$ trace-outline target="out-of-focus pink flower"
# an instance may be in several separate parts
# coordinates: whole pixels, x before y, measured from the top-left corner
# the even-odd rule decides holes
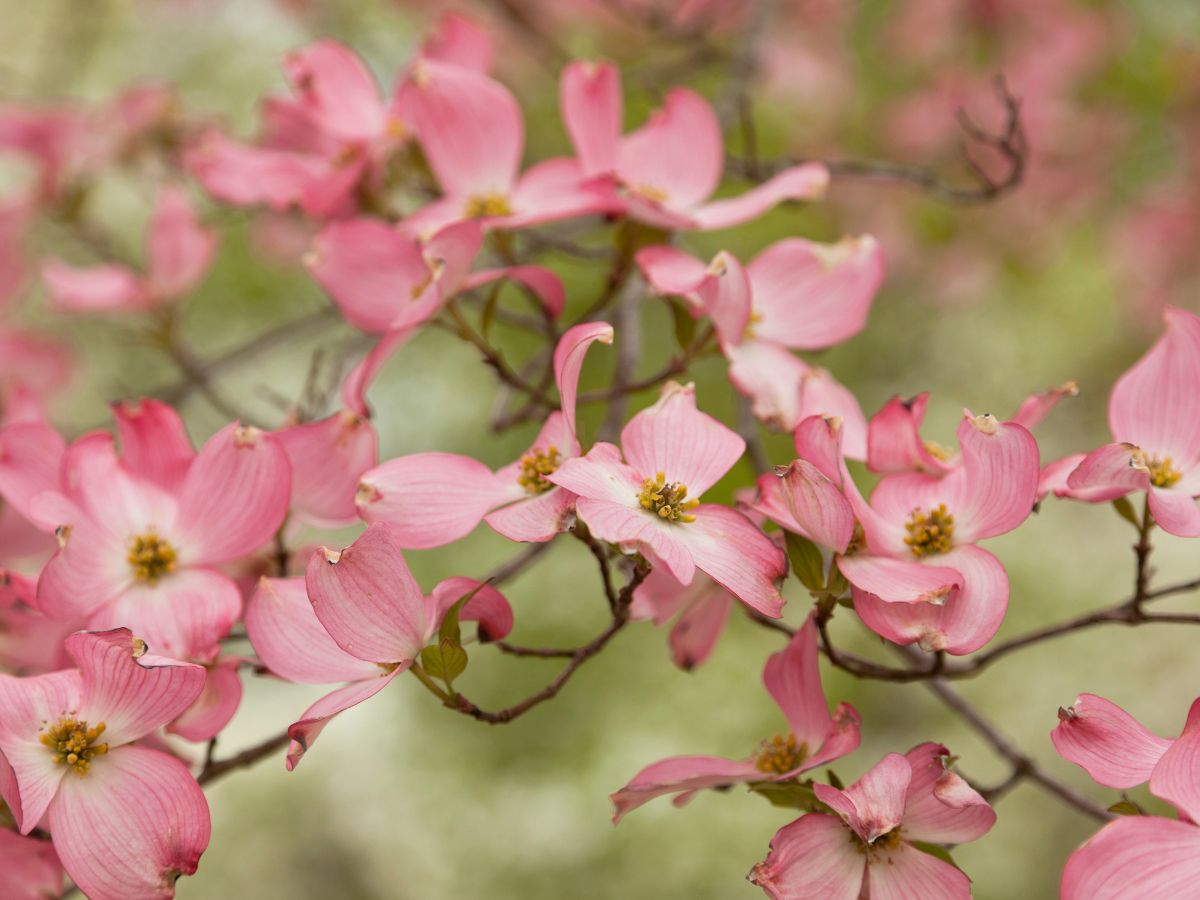
[[[639,771],[627,785],[612,795],[615,822],[634,809],[659,796],[676,795],[676,806],[688,802],[697,790],[757,782],[787,782],[796,780],[802,773],[832,761],[856,749],[860,740],[860,718],[854,707],[841,702],[831,716],[820,682],[816,627],[811,616],[783,650],[770,656],[762,674],[767,689],[787,719],[788,733],[763,742],[757,753],[744,761],[708,756],[689,756],[666,758]]]
[[[594,342],[612,343],[613,326],[602,323],[583,323],[566,331],[555,349],[554,366],[562,410],[550,413],[533,443],[520,459],[494,472],[472,457],[437,452],[419,453],[390,460],[362,475],[357,500],[359,513],[367,522],[386,522],[393,526],[393,534],[403,547],[421,549],[445,545],[470,533],[482,520],[499,533],[515,541],[548,541],[569,525],[576,500],[574,493],[555,484],[552,475],[582,451],[575,430],[575,408],[578,380],[586,352]]]
[[[290,426],[275,432],[275,436],[283,447],[291,464],[292,478],[291,510],[299,519],[319,527],[337,527],[357,521],[356,492],[361,476],[378,462],[378,436],[369,419],[353,410],[342,410],[322,420]]]
[[[0,778],[0,791],[25,835],[46,818],[58,857],[74,882],[93,900],[147,900],[173,897],[176,878],[193,873],[210,837],[210,817],[204,795],[184,765],[169,754],[134,744],[190,707],[201,691],[205,677],[202,667],[148,654],[146,644],[124,629],[101,632],[80,632],[67,639],[66,648],[77,668],[24,679],[0,675],[0,750],[11,769],[11,778]]]
[[[970,880],[960,869],[920,849],[915,843],[958,844],[976,840],[991,830],[997,817],[993,809],[966,781],[949,769],[949,751],[942,745],[925,742],[902,756],[891,752],[845,791],[825,784],[813,785],[817,798],[835,814],[810,813],[783,827],[773,836],[769,856],[751,871],[749,878],[775,900],[819,897],[823,900],[864,900],[906,897],[969,900]]]
[[[724,587],[703,573],[696,574],[690,585],[683,586],[664,568],[655,568],[635,591],[629,617],[634,620],[648,619],[660,626],[678,613],[678,618],[670,630],[668,639],[674,664],[689,672],[705,662],[711,654],[726,623],[735,598]]]
[[[697,409],[693,387],[667,383],[658,402],[634,416],[621,432],[621,447],[599,442],[585,456],[567,461],[547,479],[578,495],[576,511],[597,539],[635,547],[663,565],[683,585],[690,584],[697,569],[709,575],[747,605],[766,616],[779,617],[784,602],[775,583],[787,572],[783,553],[742,513],[717,504],[700,504],[699,497],[719,480],[743,454],[746,442],[734,432]]]
[[[480,639],[493,640],[505,637],[512,628],[512,611],[506,599],[495,589],[462,576],[444,580],[426,597],[411,575],[394,534],[387,524],[373,524],[351,546],[342,550],[320,549],[311,556],[305,579],[262,579],[246,613],[247,632],[260,658],[273,673],[293,682],[315,684],[350,682],[315,702],[289,730],[292,741],[287,757],[287,769],[293,769],[332,718],[376,694],[411,666],[440,627],[443,617],[461,598],[475,592],[459,612],[461,621],[477,621]]]
[[[91,628],[127,626],[177,658],[210,662],[217,653],[218,643],[241,613],[242,599],[234,582],[216,567],[249,554],[268,541],[282,522],[292,493],[288,457],[276,437],[233,423],[212,437],[196,455],[178,416],[165,404],[148,400],[114,407],[123,452],[118,458],[111,435],[97,432],[81,438],[69,448],[63,460],[60,486],[33,499],[31,517],[44,527],[56,530],[60,547],[38,578],[37,606],[48,615],[66,620],[85,615]]]
[[[62,311],[84,312],[141,311],[183,297],[198,285],[211,265],[217,247],[217,235],[200,224],[191,203],[179,188],[165,187],[160,190],[147,236],[146,271],[142,274],[125,265],[112,263],[80,268],[53,258],[43,262],[42,273],[49,290],[52,305]]]
[[[962,462],[942,477],[910,471],[889,475],[876,486],[868,506],[847,478],[846,494],[864,531],[865,548],[839,557],[838,567],[854,588],[855,610],[870,629],[899,644],[918,642],[923,649],[965,654],[983,646],[996,633],[1008,606],[1008,578],[1000,562],[976,542],[1012,530],[1031,514],[1038,486],[1039,456],[1036,441],[1024,426],[966,412],[957,430]]]
[[[821,164],[806,164],[787,169],[759,186],[732,199],[710,200],[724,173],[724,146],[716,114],[706,100],[686,88],[674,88],[668,93],[663,107],[655,112],[641,128],[621,138],[623,111],[619,73],[612,64],[577,61],[565,68],[561,83],[560,107],[584,177],[612,177],[622,209],[628,216],[658,228],[710,230],[734,226],[758,217],[783,200],[813,200],[822,198],[828,182],[828,171]]]
[[[40,421],[44,418],[43,403],[64,387],[74,366],[68,349],[50,338],[0,325],[0,423],[9,424],[19,421]]]
[[[1061,896],[1066,900],[1111,900],[1134,896],[1182,896],[1196,881],[1200,868],[1200,790],[1200,701],[1193,703],[1181,736],[1173,741],[1156,736],[1116,704],[1092,694],[1082,694],[1071,707],[1059,710],[1059,723],[1050,736],[1060,755],[1084,768],[1094,780],[1109,787],[1127,789],[1149,781],[1150,793],[1172,804],[1180,813],[1181,821],[1154,816],[1127,816],[1108,824],[1071,855],[1063,874]]]
[[[1171,534],[1184,537],[1200,537],[1200,511],[1193,498],[1200,494],[1200,316],[1170,307],[1165,312],[1166,332],[1148,353],[1116,382],[1109,399],[1109,426],[1117,443],[1106,444],[1083,458],[1067,479],[1065,496],[1097,502],[1115,499],[1132,491],[1146,491],[1153,520]]]
[[[22,836],[11,830],[0,826],[0,894],[11,900],[52,900],[61,896],[63,889],[63,868],[50,841],[39,838]]]
[[[791,349],[822,350],[848,339],[861,330],[884,273],[883,253],[875,239],[863,236],[828,245],[795,238],[775,242],[744,267],[730,254],[722,252],[707,267],[698,259],[666,245],[647,248],[637,255],[637,263],[647,281],[661,293],[681,296],[692,304],[694,311],[712,318],[722,350],[730,362],[729,378],[741,392],[752,398],[755,416],[788,432],[810,415],[835,415],[846,423],[846,452],[851,458],[862,459],[866,449],[866,421],[855,398],[824,370],[810,366],[790,353]]]
[[[38,675],[71,666],[63,643],[68,634],[78,630],[83,623],[50,619],[36,609],[36,580],[7,569],[0,569],[0,670],[17,675]]]

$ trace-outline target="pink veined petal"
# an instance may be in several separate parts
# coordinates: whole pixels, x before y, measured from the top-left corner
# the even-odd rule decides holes
[[[658,293],[683,297],[693,304],[698,304],[699,300],[693,293],[707,275],[707,268],[701,260],[670,245],[655,245],[640,250],[634,258],[646,282]]]
[[[248,604],[245,619],[247,635],[259,658],[273,674],[292,682],[308,684],[328,684],[366,679],[379,673],[378,665],[349,654],[338,645],[321,624],[309,600],[304,577],[280,579],[262,578]]]
[[[419,328],[419,324],[410,324],[404,327],[389,331],[381,337],[379,341],[351,371],[342,385],[341,395],[343,403],[351,410],[364,417],[369,417],[370,411],[365,395],[375,378],[394,352],[408,340]]]
[[[201,225],[185,193],[179,188],[168,186],[160,190],[148,234],[147,284],[156,298],[172,299],[185,295],[199,283],[211,265],[216,251],[218,239],[216,233]]]
[[[77,708],[82,688],[79,673],[72,669],[45,675],[21,678],[0,674],[0,706],[4,711],[4,718],[0,722],[0,759],[7,759],[9,774],[0,776],[0,787],[9,782],[4,795],[16,818],[20,833],[27,834],[38,825],[59,787],[68,769],[56,763],[54,755],[39,739],[47,723],[56,723]],[[11,792],[14,783],[18,791],[14,804]]]
[[[843,422],[839,417],[811,416],[804,419],[795,429],[793,435],[796,452],[799,457],[812,463],[820,472],[841,488],[845,480],[845,470],[842,443],[844,432]]]
[[[1136,464],[1140,459],[1138,448],[1127,443],[1114,443],[1104,445],[1085,456],[1068,476],[1066,480],[1069,496],[1079,496],[1097,502],[1116,498],[1130,491],[1148,489],[1150,481],[1145,467]]]
[[[223,573],[207,568],[188,568],[167,575],[156,584],[142,583],[133,584],[111,601],[92,613],[87,620],[89,628],[100,629],[128,627],[158,652],[178,658],[210,658],[215,654],[220,640],[228,634],[242,612],[242,596],[235,582]]]
[[[682,585],[662,567],[653,567],[648,575],[635,591],[630,609],[630,616],[633,621],[651,620],[657,625],[662,625],[689,603],[694,595],[705,589],[702,584],[715,585],[710,579],[696,579],[688,586]]]
[[[506,499],[511,492],[499,485],[490,469],[476,460],[460,455],[438,452],[426,452],[392,459],[366,472],[361,478],[357,501],[360,516],[370,523],[385,522],[392,526],[392,534],[404,548],[425,549],[445,545],[466,536],[477,526],[486,514]]]
[[[455,222],[442,226],[429,236],[425,244],[425,255],[433,261],[440,273],[439,278],[443,295],[449,296],[458,292],[469,275],[471,267],[483,247],[484,231],[480,221],[469,220]]]
[[[832,729],[833,723],[821,684],[818,657],[816,625],[811,613],[783,650],[771,655],[764,668],[763,679],[766,688],[780,708],[798,742],[806,745],[810,754],[818,748]]]
[[[1151,486],[1149,490],[1149,505],[1154,521],[1168,533],[1181,537],[1200,537],[1200,508],[1193,497],[1187,492],[1160,488]]]
[[[305,262],[311,274],[328,293],[348,322],[365,331],[378,334],[388,330],[404,309],[416,301],[432,281],[434,273],[418,242],[377,219],[347,219],[328,224],[319,233]]]
[[[907,400],[897,396],[890,399],[881,410],[869,419],[867,440],[867,466],[871,471],[885,473],[913,471],[937,474],[949,471],[950,465],[932,454],[920,436],[920,428],[925,416],[929,394],[923,393]]]
[[[702,308],[712,321],[722,346],[738,346],[745,339],[752,312],[750,281],[745,268],[732,254],[722,251],[716,255],[695,291]]]
[[[562,414],[572,435],[576,435],[576,404],[579,378],[588,349],[596,341],[611,345],[613,338],[613,326],[607,322],[577,324],[562,335],[555,348],[553,363],[556,384],[560,395]]]
[[[1083,768],[1098,783],[1112,788],[1127,789],[1146,782],[1160,759],[1173,742],[1155,735],[1119,706],[1097,695],[1084,693],[1080,695],[1072,706],[1059,712],[1059,723],[1050,736],[1059,755]]]
[[[701,665],[709,658],[727,622],[734,598],[724,587],[709,578],[694,579],[692,587],[692,597],[670,631],[668,638],[674,664],[684,671],[691,671]]]
[[[42,839],[21,836],[9,829],[0,829],[0,894],[10,900],[43,900],[60,897],[63,890],[63,868],[50,842]]]
[[[850,839],[844,824],[836,817],[818,813],[809,813],[781,828],[772,838],[767,858],[755,866],[748,878],[774,900],[858,900],[867,868],[865,858]]]
[[[288,727],[288,734],[291,739],[286,758],[287,771],[293,771],[319,735],[334,717],[377,694],[395,678],[409,669],[413,661],[407,660],[388,671],[379,673],[365,680],[355,682],[333,691],[318,700],[305,711],[300,719]]]
[[[50,293],[50,300],[53,307],[60,311],[81,312],[104,312],[143,309],[153,304],[138,275],[126,266],[115,264],[105,264],[89,267],[76,267],[55,259],[48,259],[43,263],[42,274]]]
[[[162,751],[136,746],[119,747],[94,762],[84,778],[65,778],[50,808],[49,817],[55,848],[68,874],[91,900],[127,900],[131,897],[166,900],[174,896],[174,884],[179,876],[193,874],[211,836],[210,813],[203,793],[183,763]]]
[[[522,265],[477,271],[469,276],[463,283],[461,289],[467,291],[503,279],[509,279],[527,288],[542,304],[547,314],[555,318],[561,315],[565,302],[565,290],[559,276],[548,268],[534,265]]]
[[[814,784],[814,790],[819,800],[833,808],[864,842],[871,843],[901,824],[906,793],[912,777],[911,765],[905,757],[894,753],[889,753],[857,781],[844,791],[825,784]]]
[[[352,523],[359,517],[355,501],[359,481],[364,472],[376,465],[378,456],[378,439],[374,428],[368,419],[351,410],[342,410],[322,420],[288,427],[275,434],[290,462],[292,474],[291,509],[302,519],[320,527],[335,527]]]
[[[897,847],[884,850],[875,862],[867,867],[866,886],[870,900],[927,900],[932,897],[941,900],[971,900],[970,879],[955,866],[917,849],[906,841],[901,841]]]
[[[577,515],[587,524],[593,536],[611,543],[636,547],[643,552],[649,552],[661,562],[682,585],[690,584],[697,566],[679,528],[672,524],[665,523],[654,514],[628,502],[579,497],[576,502]]]
[[[856,520],[853,511],[838,486],[813,464],[802,458],[792,462],[780,479],[782,498],[793,520],[803,527],[803,535],[822,546],[843,554],[853,537]]]
[[[1050,462],[1043,467],[1039,477],[1038,494],[1038,503],[1052,494],[1056,497],[1069,497],[1073,499],[1088,499],[1086,492],[1073,492],[1068,485],[1068,479],[1070,475],[1085,458],[1087,454],[1080,453],[1070,455],[1061,459]],[[1119,496],[1125,493],[1125,489],[1121,487]]]
[[[958,593],[950,595],[943,604],[927,603],[888,603],[871,594],[855,591],[855,608],[863,622],[872,630],[889,640],[901,644],[917,643],[925,650],[943,650],[955,655],[970,653],[985,645],[997,632],[1007,609],[1009,586],[1007,576],[1001,563],[987,551],[972,544],[955,548],[939,558],[947,568],[961,574],[962,586]]]
[[[795,518],[792,512],[788,507],[783,496],[782,479],[773,472],[761,474],[756,481],[756,492],[753,498],[740,504],[742,508],[777,524],[783,529],[808,537],[803,526]]]
[[[415,131],[438,182],[446,194],[463,198],[493,194],[507,197],[516,179],[524,142],[524,127],[520,109],[512,95],[503,85],[477,72],[427,59],[417,62],[399,97],[402,115]]]
[[[1187,473],[1200,459],[1200,318],[1185,310],[1169,307],[1163,312],[1167,330],[1146,355],[1117,381],[1109,398],[1109,424],[1116,441],[1132,443],[1161,458],[1171,456],[1175,467]]]
[[[181,493],[178,520],[181,556],[193,563],[216,564],[247,555],[268,541],[282,523],[290,502],[291,492],[291,469],[284,448],[276,438],[255,428],[234,423],[221,430],[205,444],[189,471]]]
[[[872,302],[884,276],[883,251],[873,237],[845,238],[836,244],[822,244],[794,238],[778,241],[759,254],[747,267],[756,312],[761,316],[754,323],[754,332],[761,337],[795,349],[818,350],[845,341],[863,329]]]
[[[243,686],[238,671],[242,661],[235,657],[220,658],[208,667],[204,688],[197,700],[167,727],[167,731],[193,742],[206,742],[216,737],[230,722],[240,706],[243,694]]]
[[[19,422],[0,427],[0,497],[27,518],[31,518],[31,503],[34,497],[44,492],[58,489],[60,464],[66,448],[64,440],[53,428],[42,422]]]
[[[1200,829],[1189,823],[1152,816],[1123,816],[1109,823],[1071,855],[1063,871],[1060,893],[1061,900],[1124,900],[1135,897],[1185,897],[1194,892],[1200,873]]]
[[[831,728],[817,748],[802,763],[794,772],[799,773],[824,765],[856,750],[861,742],[861,716],[854,707],[846,703],[839,703],[833,712]]]
[[[910,560],[867,554],[839,557],[838,566],[842,573],[856,588],[877,597],[885,603],[902,603],[906,604],[944,602],[963,586],[963,579],[960,573],[947,566],[922,564],[914,559]]]
[[[118,459],[112,436],[103,432],[95,432],[81,437],[72,444],[62,458],[60,476],[63,491],[80,508],[74,517],[54,525],[72,525],[81,535],[86,530],[123,543],[133,536],[154,528],[159,534],[172,534],[177,518],[178,499],[175,494],[142,477]],[[40,504],[44,499],[44,495],[36,499]]]
[[[433,32],[421,46],[421,56],[486,74],[492,67],[494,51],[491,35],[469,17],[452,11],[439,16]]]
[[[1017,411],[1008,421],[1022,426],[1031,430],[1043,421],[1052,409],[1063,399],[1077,396],[1079,392],[1078,385],[1072,381],[1040,393],[1032,394],[1023,401]]]
[[[750,762],[741,762],[714,756],[680,756],[661,760],[642,769],[622,788],[610,796],[614,807],[613,820],[616,824],[628,813],[656,797],[760,780],[766,776]]]
[[[1154,768],[1150,778],[1150,790],[1154,795],[1171,803],[1178,810],[1194,822],[1200,820],[1200,731],[1200,701],[1195,701],[1191,708],[1181,736],[1168,747]]]
[[[560,81],[560,112],[584,176],[599,175],[613,171],[617,165],[623,116],[623,107],[620,75],[616,66],[606,62],[573,61],[563,70]]]
[[[681,386],[672,382],[665,385],[658,402],[635,415],[622,430],[621,443],[625,458],[633,469],[644,477],[654,478],[657,472],[664,473],[667,483],[686,485],[689,498],[701,496],[735,464],[745,450],[745,441],[729,428],[696,408],[694,385]]]
[[[976,840],[991,830],[996,820],[996,813],[983,797],[958,775],[947,769],[949,751],[942,744],[922,743],[905,755],[912,767],[913,776],[908,789],[903,819],[904,833],[907,839],[936,843],[960,844]]]
[[[710,196],[720,182],[724,156],[720,127],[711,105],[696,93],[684,88],[674,88],[668,94],[662,108],[654,112],[643,126],[623,139],[619,148],[617,170],[622,181],[635,191],[665,195],[664,204],[676,209],[686,209],[698,204]]]
[[[483,519],[493,530],[513,541],[542,543],[551,540],[558,534],[567,529],[574,516],[576,496],[569,491],[557,487],[541,494],[522,499],[487,514]]]
[[[718,200],[700,206],[692,211],[695,227],[700,230],[715,230],[733,227],[760,217],[782,201],[815,201],[823,199],[829,183],[829,171],[821,164],[809,163],[785,170],[762,184],[733,198]]]
[[[1039,450],[1033,436],[1024,427],[1010,423],[1000,423],[990,416],[973,417],[967,414],[957,429],[964,473],[962,495],[952,512],[955,519],[955,541],[971,543],[1011,531],[1029,516],[1035,503],[1040,472]]]
[[[128,469],[152,481],[163,489],[174,492],[182,485],[188,469],[196,455],[181,418],[173,408],[160,401],[147,398],[129,402],[114,403],[112,409],[121,443],[121,460]]]
[[[343,44],[330,40],[319,40],[289,55],[285,63],[288,78],[302,105],[319,127],[343,140],[367,142],[378,136],[385,126],[385,113],[375,81],[359,57]]]
[[[121,595],[132,582],[132,574],[123,556],[127,551],[123,544],[107,536],[99,535],[94,527],[79,529],[71,527],[59,530],[57,551],[40,572],[37,587],[37,607],[48,616],[62,620],[77,620],[103,607]]]
[[[616,215],[624,208],[614,196],[610,182],[606,179],[587,179],[583,175],[576,160],[564,157],[544,160],[532,166],[522,174],[514,187],[511,198],[512,214],[494,221],[496,226],[511,230],[526,228],[562,220],[594,215]]]
[[[695,522],[668,525],[679,533],[677,539],[686,546],[698,568],[710,576],[746,605],[768,617],[778,618],[782,613],[783,600],[776,585],[786,576],[787,566],[784,554],[763,532],[741,513],[723,506],[708,504],[695,508]]]
[[[120,628],[105,632],[79,632],[66,639],[66,648],[79,668],[82,684],[79,717],[92,723],[105,722],[104,739],[111,747],[125,744],[143,737],[177,717],[197,699],[203,689],[206,675],[204,667],[146,653],[146,643],[134,638],[130,629]]]
[[[842,451],[848,459],[865,460],[867,452],[867,421],[855,396],[825,369],[811,366],[803,377],[797,417],[801,421],[812,416],[837,418],[841,421],[842,437]]]
[[[557,484],[582,497],[595,500],[603,500],[623,505],[642,512],[638,499],[642,486],[642,477],[629,466],[622,462],[619,449],[612,444],[600,442],[593,446],[585,456],[565,460],[557,470],[547,477],[548,481]]]
[[[247,206],[262,204],[276,211],[284,211],[299,204],[308,187],[327,173],[329,164],[323,157],[241,144],[213,130],[204,135],[186,156],[188,169],[214,198],[231,204]]]
[[[510,604],[500,591],[493,587],[463,576],[455,576],[444,580],[435,587],[429,600],[428,627],[431,632],[439,628],[443,618],[454,604],[474,591],[474,595],[466,603],[460,612],[460,621],[474,621],[478,623],[478,633],[481,641],[500,640],[509,634],[513,626],[513,614]]]
[[[322,548],[311,554],[306,573],[307,591],[318,619],[333,639],[345,650],[363,660],[379,663],[392,663],[414,659],[424,645],[429,628],[423,594],[410,572],[401,552],[402,545],[391,526],[377,522],[368,527],[351,546],[340,551]]]

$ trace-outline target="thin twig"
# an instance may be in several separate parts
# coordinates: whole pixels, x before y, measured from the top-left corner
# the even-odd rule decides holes
[[[233,756],[223,760],[209,761],[197,777],[197,781],[203,786],[235,770],[251,766],[263,759],[272,755],[289,744],[290,738],[286,732],[268,739]]]

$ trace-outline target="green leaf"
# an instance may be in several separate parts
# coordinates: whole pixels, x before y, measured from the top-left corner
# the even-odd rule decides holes
[[[667,303],[672,315],[675,338],[680,348],[685,350],[690,347],[695,337],[696,329],[696,320],[680,298],[676,297],[667,298]]]
[[[452,644],[461,645],[461,633],[459,621],[462,608],[485,586],[486,582],[479,584],[470,591],[459,598],[446,612],[439,628],[439,640],[449,640]]]
[[[850,589],[850,585],[848,581],[837,566],[836,560],[831,561],[827,580],[826,589],[832,594],[838,597],[848,593]]]
[[[844,784],[834,771],[828,768],[826,773],[829,784],[839,790],[844,790]]]
[[[1136,512],[1132,504],[1127,497],[1119,497],[1111,503],[1113,507],[1119,515],[1135,527],[1140,529],[1141,525]]]
[[[1124,799],[1108,807],[1107,811],[1114,814],[1123,816],[1134,815],[1141,815],[1144,813],[1137,804],[1127,799]]]
[[[437,645],[424,648],[419,656],[422,666],[428,674],[445,682],[448,688],[452,688],[453,681],[465,671],[468,663],[468,656],[463,646],[444,639]]]
[[[811,783],[762,781],[749,784],[751,790],[767,799],[773,806],[808,811],[814,811],[823,807],[812,788]]]
[[[920,841],[910,841],[913,847],[921,851],[953,866],[959,868],[946,848],[938,844]]]
[[[811,591],[820,591],[825,589],[824,566],[821,552],[812,541],[787,531],[785,535],[787,551],[794,572],[800,582]]]

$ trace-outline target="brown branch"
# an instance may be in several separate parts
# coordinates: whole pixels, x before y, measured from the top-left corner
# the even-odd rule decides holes
[[[233,756],[223,760],[209,760],[197,777],[198,784],[205,785],[235,770],[251,766],[263,759],[272,755],[288,745],[290,739],[286,732],[268,739]]]

